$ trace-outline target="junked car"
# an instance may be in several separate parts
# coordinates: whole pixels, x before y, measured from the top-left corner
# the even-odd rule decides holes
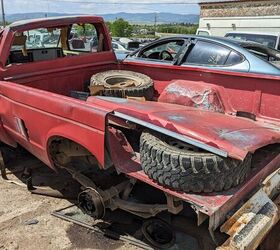
[[[256,73],[272,75],[280,75],[280,69],[271,63],[272,59],[274,61],[280,60],[278,53],[274,53],[274,60],[272,55],[268,61],[265,57],[260,57],[246,48],[246,42],[223,38],[186,35],[184,36],[166,37],[155,41],[142,48],[136,52],[129,55],[125,60],[128,61],[137,61],[145,63],[147,60],[155,63],[168,64],[176,66],[196,68],[205,68],[229,71],[242,72]]]
[[[200,38],[177,37],[157,41],[137,52],[132,59],[118,62],[112,48],[111,38],[102,17],[93,16],[74,16],[31,20],[13,23],[0,32],[0,141],[13,147],[22,146],[53,170],[66,169],[81,186],[78,203],[84,212],[100,220],[108,210],[121,209],[145,219],[165,215],[171,220],[182,217],[187,221],[186,211],[191,209],[199,225],[206,223],[209,229],[208,236],[213,244],[220,245],[222,249],[255,249],[260,245],[271,244],[275,247],[278,239],[275,233],[279,230],[280,184],[279,166],[280,162],[280,114],[279,110],[280,90],[280,76],[273,75],[226,71],[227,62],[245,67],[249,62],[248,57],[243,57],[234,45],[219,45],[213,41],[215,50],[221,51],[218,55],[210,50],[207,57],[192,55],[197,45],[212,44],[211,40]],[[26,46],[28,32],[44,28],[61,33],[59,39],[52,47],[30,48]],[[79,30],[77,39],[83,40],[83,27],[91,27],[90,34],[96,34],[96,49],[91,49],[89,44],[83,48],[73,46],[71,32]],[[181,66],[179,62],[194,62],[198,58],[222,67],[209,67]],[[153,198],[151,203],[146,202],[142,190],[147,187],[151,190],[146,195]],[[218,242],[216,236],[222,232],[228,235],[226,241]],[[202,249],[209,249],[209,245],[202,240]],[[137,200],[135,188],[141,188]],[[259,66],[266,62],[258,57]],[[0,171],[4,171],[2,163]]]
[[[119,43],[114,41],[112,41],[112,47],[115,53],[118,60],[124,60],[122,59],[126,58],[127,55],[133,51],[128,50],[123,46]]]
[[[116,42],[112,42],[112,46],[115,52],[118,53],[129,53],[132,52],[126,49],[120,44]]]

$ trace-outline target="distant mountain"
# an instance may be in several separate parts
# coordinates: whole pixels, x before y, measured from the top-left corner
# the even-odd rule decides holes
[[[188,14],[184,15],[183,14],[165,13],[156,13],[158,14],[152,13],[128,13],[120,12],[122,13],[110,14],[106,14],[102,15],[106,21],[112,21],[118,18],[122,18],[132,23],[147,23],[151,24],[155,22],[155,17],[158,23],[198,23],[199,19],[199,15],[192,14]]]
[[[132,23],[145,24],[153,24],[156,17],[157,23],[198,23],[199,19],[199,15],[191,14],[187,14],[161,13],[131,13],[119,12],[121,13],[109,14],[102,14],[102,15],[106,21],[113,21],[118,18],[122,18]],[[36,12],[34,13],[30,13],[8,14],[6,15],[6,19],[8,22],[12,22],[20,20],[37,18],[46,17],[46,16],[50,17],[63,16],[72,15],[74,14],[60,13],[52,13]]]
[[[58,13],[51,13],[39,12],[36,12],[32,13],[26,13],[10,14],[6,14],[6,21],[11,22],[13,22],[21,20],[32,19],[45,17],[49,16],[50,17],[56,17],[69,15],[70,14]]]

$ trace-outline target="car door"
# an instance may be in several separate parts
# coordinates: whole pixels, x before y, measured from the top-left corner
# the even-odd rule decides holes
[[[250,66],[248,62],[244,56],[240,53],[231,48],[219,43],[208,41],[201,39],[194,39],[191,43],[188,50],[180,63],[183,67],[193,67],[208,68],[222,70],[228,70],[242,72],[249,72]]]

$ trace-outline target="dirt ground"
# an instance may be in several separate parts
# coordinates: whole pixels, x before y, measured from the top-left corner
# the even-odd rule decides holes
[[[110,239],[105,237],[90,230],[55,217],[50,214],[54,211],[73,205],[73,201],[77,196],[80,191],[80,185],[65,171],[61,170],[57,173],[51,170],[40,161],[25,152],[20,151],[16,152],[10,149],[6,151],[8,157],[4,157],[7,168],[7,176],[10,181],[4,180],[0,174],[0,250],[29,250],[78,249],[104,249],[137,250],[138,248],[123,242]],[[214,244],[208,231],[207,224],[197,227],[196,220],[193,220],[190,211],[185,208],[184,213],[184,217],[179,217],[173,222],[176,227],[180,227],[181,231],[176,231],[176,242],[169,250],[185,249],[183,250],[206,249],[215,249],[216,245]],[[50,188],[53,190],[59,190],[69,200],[48,197],[32,194],[26,188],[22,174],[25,167],[32,169],[32,179],[33,185],[42,188]],[[116,210],[112,214],[114,219],[125,232],[130,232],[129,228],[133,227],[135,235],[140,232],[136,225],[139,223],[126,214],[121,213]],[[225,241],[225,235],[219,235],[221,243]],[[145,192],[140,194],[145,197]],[[279,224],[276,230],[279,232]],[[106,216],[111,213],[107,211]],[[154,190],[153,193],[157,196]]]
[[[50,215],[53,211],[65,208],[75,203],[79,192],[81,191],[80,184],[73,179],[71,175],[64,170],[53,171],[37,159],[29,154],[25,151],[16,151],[5,148],[4,152],[0,144],[0,148],[4,155],[5,165],[7,168],[7,175],[8,181],[3,179],[0,174],[0,250],[14,250],[18,249],[26,250],[81,249],[118,249],[135,250],[140,249],[133,245],[119,241],[107,238],[90,230]],[[194,212],[186,209],[184,218],[180,217],[175,224],[174,230],[176,240],[170,250],[182,249],[187,250],[201,249],[200,245],[206,244],[208,249],[215,249],[206,225],[200,229],[197,228],[196,223],[192,218]],[[141,226],[143,222],[139,218],[120,210],[116,210],[112,212],[107,211],[106,215],[102,221],[94,221],[90,216],[90,225],[95,224],[104,229],[115,231],[119,236],[130,235],[142,240],[142,233]],[[28,191],[25,185],[26,181],[22,176],[23,170],[27,167],[32,170],[32,184],[36,187],[47,189],[58,190],[64,197],[68,197],[68,200],[49,197],[40,195],[32,194]],[[150,189],[136,189],[134,194],[140,193],[142,198],[152,194],[152,199],[158,198],[159,194],[154,189],[151,193]],[[172,218],[168,216],[164,219],[168,221]],[[181,231],[176,230],[179,226]],[[78,209],[74,207],[76,209],[84,216]]]
[[[66,200],[59,199],[36,195],[29,193],[25,187],[3,181],[0,176],[0,188],[1,192],[0,197],[0,250],[11,250],[22,249],[33,250],[44,249],[44,250],[53,249],[138,249],[137,248],[119,241],[115,241],[94,233],[89,230],[62,220],[51,215],[52,211],[65,207],[71,203]],[[46,172],[44,176],[48,175],[53,179],[53,173],[43,166],[41,171]],[[11,165],[10,170],[15,170],[19,168],[21,164],[19,162]],[[7,174],[9,179],[16,180],[22,183],[16,176],[11,174]],[[44,180],[37,179],[36,182],[44,185]],[[59,177],[57,181],[59,184]]]

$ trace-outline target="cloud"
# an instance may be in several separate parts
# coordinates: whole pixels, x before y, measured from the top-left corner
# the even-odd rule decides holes
[[[191,14],[189,13],[196,14],[199,12],[199,8],[197,4],[185,4],[179,5],[175,3],[181,3],[185,0],[164,0],[160,0],[161,4],[158,4],[159,1],[151,0],[136,0],[132,1],[126,0],[36,0],[38,1],[30,0],[4,0],[5,10],[6,13],[14,13],[37,12],[56,12],[69,13],[92,14],[101,14],[110,13],[125,12],[134,13],[141,12],[145,13],[152,12],[169,12]],[[193,3],[197,0],[192,0],[188,1],[184,1],[187,3]],[[91,1],[95,3],[86,3]],[[167,3],[173,3],[172,5]]]

